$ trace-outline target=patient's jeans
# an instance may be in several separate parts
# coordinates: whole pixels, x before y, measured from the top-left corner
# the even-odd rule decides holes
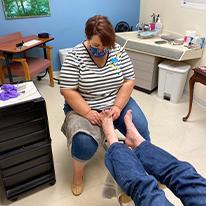
[[[115,121],[114,120],[114,125],[116,129],[118,129],[124,136],[126,133],[126,128],[124,122],[124,117],[127,111],[130,109],[132,110],[132,119],[134,124],[138,130],[141,135],[147,140],[150,141],[149,131],[148,128],[148,124],[145,115],[135,101],[131,98],[130,98],[127,104],[122,111],[119,118]],[[83,133],[78,133],[77,138],[75,136],[75,140],[73,137],[72,146],[72,156],[77,159],[82,160],[87,160],[91,158],[94,154],[96,151],[98,146],[95,140],[90,136],[85,133],[81,132]],[[66,113],[72,110],[69,106],[70,105],[65,104],[64,111]],[[81,145],[80,141],[84,141],[85,142],[83,143],[87,145],[86,148],[82,143]],[[83,135],[83,140],[81,140],[81,135]],[[81,155],[85,154],[84,155],[84,156]]]
[[[175,157],[160,148],[153,145],[147,142],[145,142],[134,150],[137,156],[143,165],[146,171],[150,174],[155,176],[157,180],[166,185],[176,196],[180,198],[184,206],[201,206],[206,205],[206,179],[199,175],[195,169],[192,165],[186,162],[177,160]]]
[[[184,206],[202,206],[206,205],[206,180],[197,173],[193,166],[186,162],[180,161],[165,151],[153,145],[147,141],[145,141],[140,146],[133,150],[129,149],[127,146],[120,143],[115,143],[110,146],[105,156],[105,162],[107,167],[114,178],[123,190],[130,196],[131,196],[137,206],[168,206],[172,205],[166,198],[164,193],[157,185],[156,179],[167,186],[182,202]]]

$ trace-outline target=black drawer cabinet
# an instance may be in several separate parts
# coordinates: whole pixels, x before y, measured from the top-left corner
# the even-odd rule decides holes
[[[22,194],[44,184],[55,184],[55,175],[51,145],[51,140],[49,130],[45,101],[42,97],[39,98],[33,99],[25,102],[13,104],[8,106],[0,107],[0,168],[1,188],[3,199],[14,200],[18,198]]]

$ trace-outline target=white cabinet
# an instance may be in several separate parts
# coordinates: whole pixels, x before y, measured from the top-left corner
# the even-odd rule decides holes
[[[135,88],[146,92],[149,93],[150,93],[156,89],[157,88],[158,80],[158,63],[159,63],[161,59],[157,57],[140,53],[127,50],[126,51],[130,58],[134,66],[135,78]]]

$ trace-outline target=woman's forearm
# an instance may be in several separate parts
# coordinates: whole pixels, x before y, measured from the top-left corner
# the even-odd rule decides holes
[[[135,86],[135,81],[133,80],[129,80],[125,81],[125,82],[120,89],[117,95],[116,99],[114,103],[114,105],[120,108],[121,111],[124,108],[128,101],[130,97],[133,90],[134,84]]]
[[[64,97],[66,101],[73,110],[77,113],[83,116],[84,116],[91,110],[90,106],[87,103],[77,91],[72,89],[60,89],[61,93]]]

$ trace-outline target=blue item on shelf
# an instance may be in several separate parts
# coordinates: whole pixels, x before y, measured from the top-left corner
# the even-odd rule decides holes
[[[141,38],[150,38],[155,36],[158,35],[159,32],[155,30],[153,31],[138,31],[138,37]]]

